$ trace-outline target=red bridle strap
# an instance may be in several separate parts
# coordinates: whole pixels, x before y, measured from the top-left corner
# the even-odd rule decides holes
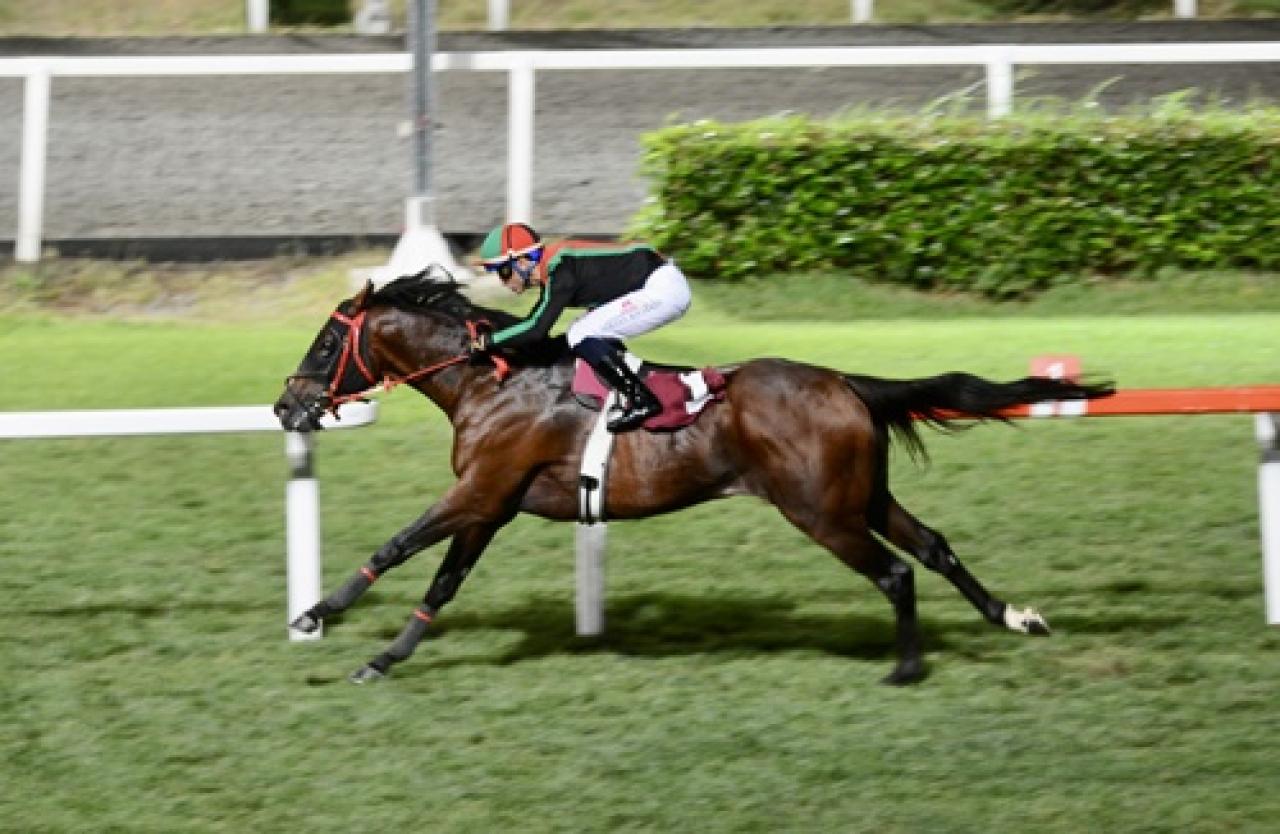
[[[367,310],[362,310],[353,316],[348,316],[336,310],[331,314],[334,319],[348,326],[348,332],[335,374],[333,384],[335,389],[344,376],[348,362],[353,358],[358,368],[370,385],[377,385],[377,380],[365,364],[359,348],[361,342],[362,330],[367,314]]]
[[[347,402],[364,399],[367,391],[339,396],[337,392],[349,361],[354,357],[356,365],[371,387],[381,387],[383,391],[390,391],[396,386],[423,378],[443,369],[469,360],[470,354],[462,353],[403,376],[385,375],[380,384],[360,356],[359,345],[367,311],[363,310],[353,316],[348,316],[338,311],[333,311],[332,318],[348,326],[348,334],[329,390],[330,410],[335,413],[338,406]],[[510,374],[509,364],[501,356],[489,355],[495,367],[495,379],[500,382]],[[478,334],[478,323],[467,320],[468,333],[473,341]]]

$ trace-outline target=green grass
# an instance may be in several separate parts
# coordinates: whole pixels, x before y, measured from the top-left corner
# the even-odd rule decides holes
[[[416,656],[378,686],[350,687],[342,677],[390,641],[427,585],[442,550],[428,551],[386,578],[317,644],[284,640],[282,492],[286,469],[279,436],[4,441],[0,453],[0,592],[8,603],[0,636],[0,831],[388,830],[424,824],[441,831],[990,831],[1272,831],[1280,805],[1274,789],[1280,635],[1263,624],[1256,507],[1256,453],[1247,416],[1036,422],[929,437],[930,466],[894,456],[894,490],[922,519],[945,533],[974,573],[1011,602],[1040,606],[1056,633],[1040,640],[990,629],[940,577],[917,570],[931,677],[904,691],[875,683],[893,665],[891,614],[881,596],[756,501],[732,500],[610,530],[608,634],[598,642],[573,636],[571,527],[522,518],[501,534]],[[1241,311],[1222,277],[1219,302],[1188,314],[1183,290],[1122,315],[1106,297],[1073,300],[1064,314],[979,306],[948,316],[957,299],[904,298],[891,318],[877,319],[868,294],[852,320],[839,320],[843,287],[820,285],[827,316],[783,310],[813,279],[798,278],[768,306],[775,321],[742,312],[753,289],[698,286],[691,318],[635,345],[654,358],[714,362],[768,352],[884,375],[921,375],[957,368],[1004,378],[1021,374],[1032,354],[1070,351],[1129,386],[1275,382],[1280,314],[1271,300]],[[146,299],[130,316],[56,312],[24,295],[0,303],[0,372],[7,409],[259,403],[272,400],[337,294],[321,301],[334,279],[322,270],[255,298],[275,315],[243,313],[212,298],[200,313]],[[448,485],[449,428],[427,402],[402,389],[388,396],[377,426],[320,436],[326,584],[331,588]]]
[[[850,22],[850,3],[846,0],[794,0],[786,4],[772,0],[701,0],[695,4],[676,0],[512,0],[510,7],[512,29],[543,29],[724,26],[843,25]],[[0,35],[70,35],[89,36],[122,35],[231,34],[245,32],[245,3],[241,0],[152,0],[142,3],[119,0],[43,0],[34,2],[0,4]],[[989,2],[979,0],[884,0],[875,5],[877,22],[903,24],[994,21],[1008,18]],[[438,0],[437,19],[440,30],[483,30],[487,24],[487,4],[478,0]],[[1280,14],[1279,0],[1207,0],[1198,4],[1201,18],[1271,16]],[[391,7],[396,28],[404,28],[406,0],[392,0]],[[1173,5],[1157,6],[1152,17],[1169,17]]]

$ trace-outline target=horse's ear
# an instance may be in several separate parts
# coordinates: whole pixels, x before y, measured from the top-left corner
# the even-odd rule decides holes
[[[352,298],[353,312],[358,312],[366,308],[369,303],[374,290],[374,285],[371,280],[367,280],[363,288]]]

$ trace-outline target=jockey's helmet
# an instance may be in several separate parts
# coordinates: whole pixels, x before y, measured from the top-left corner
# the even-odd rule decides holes
[[[541,249],[542,245],[539,235],[528,225],[521,223],[508,223],[492,230],[485,238],[480,248],[479,257],[484,266],[492,271],[498,267],[509,262],[522,255],[530,256],[536,262],[539,258],[534,253]]]

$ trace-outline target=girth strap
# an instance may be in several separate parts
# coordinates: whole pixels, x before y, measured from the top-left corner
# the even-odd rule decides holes
[[[611,391],[608,396],[585,445],[581,462],[579,480],[579,522],[586,524],[604,523],[605,519],[605,505],[608,465],[615,435],[608,431],[607,424],[611,409],[616,404],[619,394]]]

